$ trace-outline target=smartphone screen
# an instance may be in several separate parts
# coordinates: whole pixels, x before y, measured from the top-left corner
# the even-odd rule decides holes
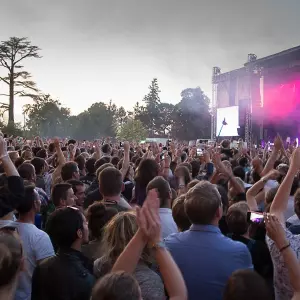
[[[197,149],[197,155],[198,157],[203,155],[203,151],[201,149]]]
[[[254,223],[258,223],[262,222],[262,221],[264,217],[262,213],[254,212],[250,212],[250,221]]]

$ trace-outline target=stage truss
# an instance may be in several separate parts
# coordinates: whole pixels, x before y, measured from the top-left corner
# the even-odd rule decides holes
[[[212,103],[211,108],[212,112],[211,119],[211,140],[216,141],[217,137],[216,133],[217,121],[217,108],[219,107],[217,89],[218,91],[218,84],[222,84],[223,81],[229,80],[231,76],[238,76],[238,70],[223,74],[221,74],[221,70],[218,66],[213,68],[212,85]],[[250,148],[252,144],[252,102],[251,91],[250,93],[248,103],[246,111],[245,125],[245,142],[247,143],[247,147]],[[247,70],[249,73],[249,83],[251,87],[251,76],[252,72],[251,70]]]

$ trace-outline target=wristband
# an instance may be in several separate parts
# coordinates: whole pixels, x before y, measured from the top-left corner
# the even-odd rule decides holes
[[[279,250],[280,254],[281,253],[285,250],[290,247],[290,242],[285,246],[284,246],[280,249]]]

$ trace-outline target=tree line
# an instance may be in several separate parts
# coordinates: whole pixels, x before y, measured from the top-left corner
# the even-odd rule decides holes
[[[33,44],[26,38],[13,37],[0,43],[0,84],[0,96],[9,100],[0,103],[0,127],[9,133],[20,135],[51,137],[56,136],[90,140],[110,136],[122,139],[139,141],[149,137],[168,137],[183,140],[190,140],[200,138],[208,138],[210,134],[210,122],[211,118],[209,104],[209,99],[199,87],[186,89],[181,92],[181,101],[175,105],[161,101],[158,81],[155,77],[149,86],[149,91],[140,102],[136,102],[132,110],[126,111],[123,106],[119,107],[111,101],[107,104],[103,102],[95,102],[86,110],[76,116],[72,115],[69,108],[62,106],[59,100],[55,99],[49,94],[44,93],[39,90],[30,73],[25,70],[23,65],[25,60],[35,58],[40,58],[41,49]],[[14,114],[15,98],[30,98],[32,103],[23,106],[23,113],[25,122],[23,128],[19,124],[15,123]],[[3,116],[8,111],[8,124],[4,123]]]

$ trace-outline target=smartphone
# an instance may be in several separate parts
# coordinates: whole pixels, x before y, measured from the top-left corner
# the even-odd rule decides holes
[[[260,223],[262,222],[264,218],[263,213],[255,212],[248,212],[248,221],[252,222],[253,223]]]
[[[203,155],[203,153],[202,149],[198,149],[197,147],[197,157],[199,157]]]

